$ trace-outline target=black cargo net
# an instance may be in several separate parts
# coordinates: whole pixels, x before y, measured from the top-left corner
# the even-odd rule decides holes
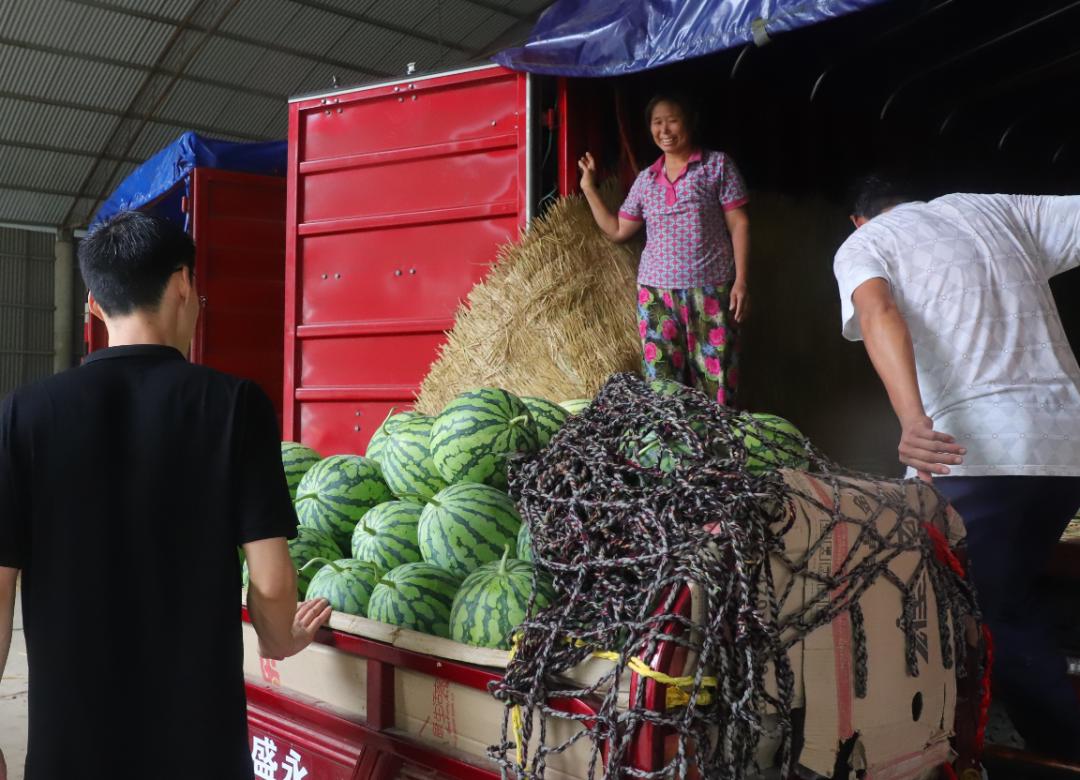
[[[918,581],[928,581],[936,596],[942,660],[951,669],[966,650],[962,627],[974,613],[973,594],[964,579],[938,558],[924,522],[941,524],[944,502],[912,507],[894,482],[865,483],[857,500],[872,513],[868,520],[852,520],[814,494],[794,491],[776,470],[748,469],[748,434],[766,443],[769,458],[807,465],[836,496],[851,475],[795,437],[769,436],[755,419],[715,404],[688,387],[660,396],[636,375],[613,376],[587,411],[571,419],[546,450],[511,464],[511,491],[531,531],[537,566],[552,575],[559,596],[554,606],[532,615],[520,626],[515,653],[502,680],[492,685],[493,694],[507,705],[500,743],[488,749],[506,776],[541,779],[552,756],[585,739],[589,756],[588,777],[686,778],[691,766],[704,778],[743,778],[755,765],[755,753],[764,735],[779,741],[775,762],[786,776],[792,761],[794,678],[787,651],[810,632],[846,612],[851,620],[854,695],[866,696],[869,659],[859,597],[883,577],[901,594],[897,640],[905,643],[908,674],[918,675],[915,628]],[[698,657],[685,679],[653,678],[673,685],[665,707],[646,706],[646,684],[631,687],[625,672],[641,670],[662,643],[675,643]],[[788,557],[782,538],[797,520],[793,508],[796,496],[829,517],[819,537],[797,561]],[[637,768],[631,745],[647,723],[671,735],[669,759],[648,769]],[[824,572],[810,570],[807,562],[840,522],[858,523],[849,533],[849,553]],[[567,671],[597,654],[614,662],[598,681],[588,685],[568,682]],[[780,613],[799,575],[820,584],[817,593],[788,615]],[[699,624],[677,607],[682,588],[696,582]],[[904,552],[918,553],[917,569],[903,581],[888,566]],[[559,732],[573,736],[556,741],[551,726],[557,720],[576,720],[581,727]],[[564,704],[575,699],[589,701],[595,712],[572,714]],[[883,532],[874,521],[884,511],[896,512],[899,520]],[[776,561],[789,572],[785,586],[773,581]]]

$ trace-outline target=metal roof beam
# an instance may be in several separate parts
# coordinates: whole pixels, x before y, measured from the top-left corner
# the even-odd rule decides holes
[[[105,56],[72,51],[66,49],[23,41],[0,36],[0,45],[4,45],[81,61],[90,62],[140,71],[145,73],[154,72],[154,67]],[[191,82],[279,101],[290,97],[284,93],[277,93],[243,86],[211,78],[189,74],[182,74],[160,69],[156,72],[178,77]]]
[[[109,188],[118,173],[119,165],[106,165],[105,155],[127,155],[147,123],[155,120],[156,114],[170,94],[184,71],[206,44],[213,33],[237,6],[240,0],[198,0],[175,28],[171,36],[110,135],[99,156],[79,188],[79,196],[69,209],[62,222],[62,227],[76,227],[88,220],[102,199],[101,193]],[[85,200],[90,200],[90,204],[77,211]]]
[[[56,146],[45,144],[17,141],[0,137],[0,147],[8,147],[25,150],[68,155],[81,157],[94,158],[100,157],[98,153],[89,151]],[[113,161],[122,163],[141,164],[142,160],[128,156],[112,156],[105,158]]]
[[[382,21],[365,14],[347,11],[319,0],[290,0],[294,4],[328,13],[357,22],[384,29],[429,43],[446,47],[460,52],[467,53],[468,49],[452,42],[422,33],[418,33],[415,29]]]
[[[341,60],[327,58],[317,53],[282,45],[270,43],[263,40],[218,29],[211,30],[205,26],[193,23],[187,26],[189,30],[214,36],[222,39],[235,41],[277,53],[286,54],[311,61],[316,64],[328,65],[345,70],[350,70],[381,78],[397,75],[389,72],[368,68]],[[107,10],[116,13],[172,26],[176,26],[177,22],[169,17],[135,9],[114,5],[104,0],[66,0],[69,2],[101,10]]]
[[[131,117],[177,128],[181,130],[191,130],[210,135],[226,135],[252,141],[272,140],[265,136],[212,126],[184,123],[144,113],[129,113],[122,110],[71,101],[40,97],[0,90],[0,98],[4,98],[22,101],[34,104],[70,109],[118,117]]]
[[[23,185],[5,182],[0,179],[0,190],[5,190],[62,197],[76,198],[81,196],[76,192],[72,191],[33,186]]]

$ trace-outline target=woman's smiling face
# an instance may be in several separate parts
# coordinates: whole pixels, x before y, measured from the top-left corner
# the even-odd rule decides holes
[[[650,127],[653,140],[660,149],[667,154],[677,154],[688,153],[691,148],[691,140],[685,117],[680,106],[665,100],[657,103],[653,109],[650,119]]]

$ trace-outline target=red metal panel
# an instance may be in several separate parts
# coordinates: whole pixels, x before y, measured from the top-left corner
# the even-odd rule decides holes
[[[492,258],[492,247],[503,241],[516,230],[515,216],[503,218],[396,227],[307,236],[300,239],[304,261],[300,270],[303,295],[299,324],[364,320],[391,320],[408,316],[451,319],[458,305],[475,283],[482,279]],[[358,301],[356,288],[362,289],[362,298]]]
[[[274,401],[280,415],[282,392],[282,338],[284,311],[284,258],[285,180],[281,178],[197,168],[194,173],[192,192],[192,232],[196,245],[196,285],[207,302],[201,314],[192,354],[193,361],[256,381]]]
[[[383,152],[394,149],[411,149],[451,142],[461,142],[508,132],[516,127],[518,76],[496,67],[478,71],[382,86],[340,94],[330,99],[314,99],[300,103],[300,132],[302,158],[306,161]]]
[[[516,238],[526,208],[525,77],[495,66],[362,89],[294,102],[290,108],[285,351],[286,430],[323,453],[360,452],[390,407],[410,400],[430,365],[459,304],[495,258],[497,246]]]
[[[303,441],[323,455],[362,453],[370,437],[391,411],[402,411],[412,407],[407,394],[399,394],[399,397],[381,400],[327,401],[306,401],[295,405],[297,427],[306,432]]]

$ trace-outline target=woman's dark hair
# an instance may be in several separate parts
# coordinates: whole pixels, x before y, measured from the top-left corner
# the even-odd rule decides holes
[[[120,213],[98,227],[80,242],[78,252],[79,266],[85,283],[104,312],[111,316],[125,316],[137,309],[157,310],[171,275],[183,267],[193,271],[195,262],[195,247],[189,235],[177,225],[166,219],[134,211]]]
[[[850,192],[851,212],[853,216],[871,219],[893,206],[912,200],[911,187],[903,180],[891,172],[875,172],[861,177],[854,182]]]
[[[678,107],[683,116],[685,125],[692,141],[697,141],[699,121],[699,112],[695,102],[689,96],[679,93],[664,93],[655,94],[649,101],[645,110],[646,127],[651,126],[653,112],[659,103],[666,102]]]

